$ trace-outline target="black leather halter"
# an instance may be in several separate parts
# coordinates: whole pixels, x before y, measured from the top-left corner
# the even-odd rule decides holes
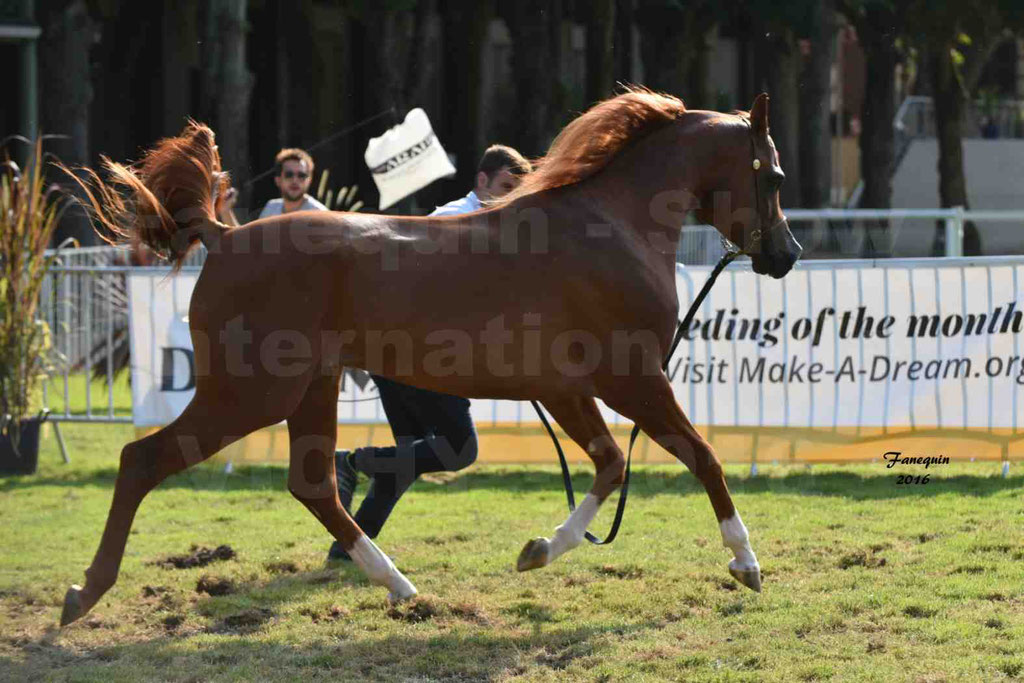
[[[754,185],[754,195],[755,225],[747,238],[745,246],[737,252],[750,256],[759,248],[764,232],[762,227],[767,223],[761,211],[762,198],[759,187],[760,169],[763,165],[757,155],[754,132],[748,120],[747,124],[752,154],[752,165]],[[784,215],[780,220],[772,224],[768,229],[769,234],[781,228],[785,223]],[[729,241],[723,238],[727,252],[735,248]],[[766,205],[765,215],[769,209]]]

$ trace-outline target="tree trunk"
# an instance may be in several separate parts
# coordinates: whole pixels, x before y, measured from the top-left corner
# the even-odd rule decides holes
[[[798,79],[800,66],[800,58],[794,37],[788,29],[771,32],[767,37],[758,41],[759,63],[762,69],[758,91],[765,90],[770,98],[770,111],[769,118],[770,132],[780,158],[781,167],[787,178],[780,190],[780,201],[783,207],[800,207],[800,181],[802,169],[800,165],[798,149],[800,122],[798,107],[799,95]]]
[[[616,0],[615,21],[615,80],[627,84],[634,83],[636,77],[633,70],[633,64],[636,47],[634,36],[634,28],[635,0]]]
[[[864,47],[866,76],[862,113],[860,144],[861,155],[860,167],[864,188],[860,204],[866,208],[890,208],[892,195],[892,177],[895,170],[895,139],[893,121],[896,109],[895,96],[895,72],[898,56],[893,33],[883,22],[875,21],[875,15],[882,13],[869,10],[867,19],[858,29],[858,35]]]
[[[492,8],[489,2],[475,2],[459,7],[449,1],[446,5],[442,16],[445,48],[442,60],[444,91],[443,100],[449,105],[445,117],[438,122],[445,133],[443,140],[446,150],[456,156],[456,178],[461,194],[472,188],[478,161],[482,152],[480,139],[482,134],[481,115],[482,100],[481,89],[482,77],[481,50],[487,36],[488,25],[492,15]]]
[[[709,108],[713,103],[709,102],[708,81],[707,82],[709,49],[706,36],[711,27],[704,22],[695,22],[691,27],[690,37],[688,41],[693,46],[688,62],[687,87],[687,106],[694,109],[699,109]]]
[[[636,21],[641,34],[640,53],[644,68],[644,84],[654,90],[668,93],[686,100],[688,93],[688,64],[692,46],[688,45],[686,39],[689,32],[686,24],[687,12],[662,6],[640,7],[636,12]]]
[[[564,97],[560,86],[562,2],[558,0],[521,0],[508,9],[508,26],[513,42],[511,62],[518,106],[513,126],[515,145],[526,156],[537,156],[544,153],[556,133],[561,114]]]
[[[866,78],[861,120],[862,128],[859,140],[860,152],[860,169],[863,186],[860,207],[887,209],[891,207],[892,193],[892,179],[895,172],[895,135],[893,123],[896,108],[895,97],[895,71],[898,58],[892,14],[877,5],[869,5],[864,18],[857,26],[858,36],[864,48]],[[891,243],[886,222],[880,220],[868,229],[862,253],[865,258],[891,255]]]
[[[966,104],[964,92],[957,76],[949,46],[945,41],[939,41],[928,49],[929,70],[931,77],[938,147],[939,196],[941,207],[946,208],[958,206],[969,208],[963,160],[962,139]],[[964,238],[963,253],[968,256],[981,254],[981,242],[979,233],[972,222],[964,225]],[[945,253],[944,232],[940,224],[937,228],[934,250],[937,254]]]
[[[591,5],[587,23],[586,48],[586,99],[589,104],[605,99],[611,94],[614,87],[614,75],[615,67],[613,46],[616,26],[616,0],[594,0]]]
[[[406,59],[405,74],[405,87],[403,94],[408,107],[424,106],[428,96],[428,88],[433,84],[437,64],[432,57],[428,35],[431,18],[436,12],[436,0],[418,0],[413,17],[412,38]]]
[[[801,203],[803,208],[820,208],[829,206],[831,202],[832,168],[831,164],[830,79],[835,29],[835,12],[833,0],[819,0],[811,3],[810,24],[810,52],[804,65],[800,93],[801,138],[799,143],[801,190]]]
[[[244,182],[250,173],[249,162],[249,104],[253,81],[252,74],[248,71],[246,61],[247,0],[210,0],[206,8],[205,24],[204,61],[201,108],[215,131],[223,168],[231,174],[233,183],[240,193],[238,207],[250,206]]]
[[[386,8],[386,3],[369,3],[364,11],[363,20],[368,39],[365,42],[367,53],[366,63],[365,96],[373,111],[394,108],[396,119],[401,120],[407,112],[405,98],[406,55],[410,52],[408,13]]]
[[[47,142],[46,149],[70,167],[89,164],[89,149],[90,108],[93,97],[90,69],[90,50],[96,30],[96,23],[89,13],[85,0],[73,0],[60,7],[54,7],[48,12],[41,12],[43,31],[39,47],[41,66],[41,130],[42,134],[62,136]],[[65,212],[54,234],[53,245],[59,244],[69,237],[76,239],[83,247],[100,243],[85,212],[76,208]]]

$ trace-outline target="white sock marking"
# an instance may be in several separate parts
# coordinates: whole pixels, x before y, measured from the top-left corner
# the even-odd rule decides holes
[[[588,493],[578,507],[573,511],[562,525],[556,528],[556,533],[551,540],[549,562],[571,549],[576,547],[583,541],[586,528],[595,517],[600,505],[599,501],[592,493]]]
[[[748,532],[737,511],[733,517],[720,522],[720,529],[722,534],[724,546],[733,550],[735,557],[735,568],[742,569],[752,569],[759,566],[755,555],[750,546]]]
[[[389,598],[406,599],[416,595],[417,591],[411,582],[398,570],[390,559],[366,535],[361,535],[348,551],[353,560],[372,582],[385,586],[391,591]]]

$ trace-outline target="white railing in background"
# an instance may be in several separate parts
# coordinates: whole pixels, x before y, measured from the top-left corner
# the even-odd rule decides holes
[[[964,224],[971,222],[978,226],[984,240],[985,230],[1010,228],[1020,235],[1019,253],[1024,254],[1024,211],[965,210],[961,207],[945,209],[785,209],[791,228],[798,230],[810,224],[810,229],[800,234],[805,237],[805,258],[856,258],[862,256],[865,239],[873,238],[876,243],[872,253],[890,257],[911,258],[931,256],[935,230],[930,221],[942,221],[944,230],[944,255],[951,257],[963,256]],[[679,262],[688,265],[713,265],[720,257],[723,251],[717,231],[707,225],[691,225],[684,228],[677,254]],[[837,242],[830,249],[818,246],[830,240]],[[912,234],[915,239],[902,239],[904,233]],[[901,246],[898,254],[893,251],[898,242]]]

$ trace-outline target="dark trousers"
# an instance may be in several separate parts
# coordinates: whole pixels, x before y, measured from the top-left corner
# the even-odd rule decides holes
[[[470,402],[464,398],[412,387],[381,377],[372,375],[397,446],[359,448],[354,455],[357,469],[373,477],[368,492],[354,518],[369,538],[376,538],[399,499],[418,477],[424,473],[461,470],[474,462],[477,456],[477,435],[469,412]]]

